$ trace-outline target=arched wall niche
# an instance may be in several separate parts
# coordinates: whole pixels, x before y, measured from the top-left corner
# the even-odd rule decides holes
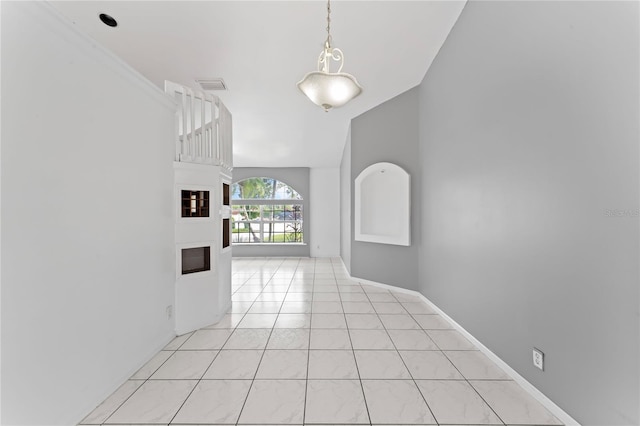
[[[380,162],[369,166],[360,173],[355,180],[355,240],[374,243],[410,246],[410,175],[402,168],[392,163]]]

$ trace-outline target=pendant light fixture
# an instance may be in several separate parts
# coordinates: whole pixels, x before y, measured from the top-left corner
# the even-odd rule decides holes
[[[358,83],[354,76],[341,72],[344,64],[344,54],[340,49],[331,47],[332,40],[330,32],[331,14],[330,0],[327,0],[327,38],[324,44],[324,48],[319,57],[317,65],[319,70],[307,73],[301,81],[297,83],[298,88],[314,103],[328,112],[330,109],[340,107],[359,95],[362,91],[362,87]],[[331,61],[335,61],[339,66],[337,72],[331,72]]]

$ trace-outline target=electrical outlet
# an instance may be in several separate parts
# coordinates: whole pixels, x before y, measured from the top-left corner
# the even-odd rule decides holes
[[[172,305],[168,305],[166,308],[166,311],[167,319],[171,319],[173,314],[173,307]]]
[[[537,350],[534,346],[533,351],[533,362],[534,366],[538,368],[543,371],[544,371],[544,353],[538,349]]]

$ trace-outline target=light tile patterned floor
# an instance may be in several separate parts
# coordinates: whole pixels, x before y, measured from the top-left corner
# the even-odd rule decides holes
[[[350,281],[339,259],[251,258],[233,260],[233,310],[218,323],[176,338],[83,420],[82,425],[139,424],[170,425],[274,424],[289,425],[324,424],[341,425],[364,424],[476,425],[485,424],[561,424],[558,420],[429,307],[416,296]]]

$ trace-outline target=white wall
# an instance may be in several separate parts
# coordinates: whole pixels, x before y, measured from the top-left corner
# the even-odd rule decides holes
[[[338,257],[340,253],[340,168],[310,168],[310,214],[309,218],[311,231],[310,250],[311,257]]]
[[[78,33],[43,2],[2,2],[2,164],[2,273],[2,424],[75,424],[173,336],[173,321],[166,319],[166,306],[173,304],[174,271],[172,174],[174,105],[155,87]]]
[[[340,255],[345,266],[350,274],[351,270],[351,178],[351,124],[348,130],[340,168]]]

